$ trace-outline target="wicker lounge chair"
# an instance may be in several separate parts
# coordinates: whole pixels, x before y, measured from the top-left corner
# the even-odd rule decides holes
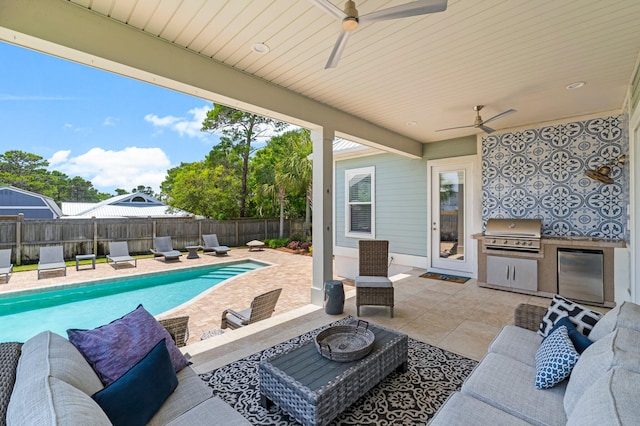
[[[220,245],[216,234],[206,234],[201,236],[204,242],[203,252],[213,252],[217,255],[226,255],[230,249],[229,247]]]
[[[236,329],[271,317],[273,313],[282,289],[278,288],[258,296],[252,301],[250,308],[237,312],[227,308],[222,314],[221,329],[231,328]]]
[[[162,237],[154,237],[154,241],[155,249],[150,250],[154,255],[156,257],[164,257],[165,261],[170,260],[178,260],[182,254],[178,251],[173,249],[172,245],[171,236],[164,236]]]
[[[11,249],[2,249],[0,252],[0,275],[3,274],[5,275],[5,283],[8,283],[9,275],[12,271],[13,265],[11,262]]]
[[[360,306],[368,305],[371,306],[386,306],[390,307],[390,314],[393,318],[394,300],[394,290],[392,281],[388,277],[388,248],[389,242],[385,240],[359,240],[359,276],[355,278],[357,315],[360,316]]]
[[[134,262],[134,267],[137,267],[137,259],[131,256],[130,256],[127,242],[110,242],[109,247],[110,253],[106,257],[108,265],[110,259],[114,264],[116,270],[119,262]]]
[[[174,341],[177,347],[181,347],[185,346],[187,341],[189,337],[189,333],[188,324],[189,316],[181,316],[177,317],[169,318],[159,320],[159,322],[169,333]]]
[[[37,274],[37,279],[40,279],[41,272],[51,270],[59,269],[63,269],[65,277],[66,275],[66,265],[64,260],[63,247],[61,246],[50,246],[48,247],[41,247],[40,250],[38,267]]]

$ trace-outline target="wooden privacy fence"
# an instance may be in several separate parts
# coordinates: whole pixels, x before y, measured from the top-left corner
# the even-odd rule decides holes
[[[130,254],[147,254],[153,246],[153,236],[172,236],[173,249],[182,250],[187,246],[202,244],[201,234],[217,234],[219,242],[223,245],[234,246],[244,246],[248,241],[275,238],[279,237],[279,219],[244,219],[220,221],[205,219],[183,218],[129,218],[107,219],[98,218],[84,219],[25,219],[20,215],[15,219],[0,219],[0,249],[12,248],[12,260],[16,265],[38,262],[40,246],[62,245],[65,259],[72,259],[78,254],[95,254],[102,257],[108,253],[108,242],[113,241],[127,241]],[[290,237],[295,234],[302,234],[304,220],[285,220],[284,235]]]

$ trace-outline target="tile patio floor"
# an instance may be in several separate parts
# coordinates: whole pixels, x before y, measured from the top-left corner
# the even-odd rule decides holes
[[[0,293],[29,288],[46,287],[113,277],[168,270],[248,258],[269,262],[273,265],[243,275],[218,286],[194,300],[160,316],[189,315],[190,340],[183,351],[189,353],[197,372],[205,372],[347,315],[355,316],[355,292],[349,280],[344,280],[347,296],[344,315],[326,315],[322,308],[309,304],[312,268],[312,258],[268,249],[250,252],[245,248],[234,248],[228,256],[200,255],[200,259],[186,259],[186,254],[177,262],[166,263],[155,259],[139,259],[137,268],[121,264],[117,271],[112,265],[98,264],[95,270],[84,264],[78,272],[74,267],[67,268],[67,277],[53,272],[38,281],[36,271],[13,273],[8,284],[0,286]],[[503,325],[513,323],[513,310],[518,303],[527,303],[548,306],[549,299],[494,290],[478,287],[473,279],[463,285],[418,277],[424,270],[414,270],[390,278],[394,281],[396,302],[394,318],[389,318],[388,307],[363,307],[360,314],[363,319],[402,331],[414,338],[477,360],[483,357],[491,341]],[[272,318],[250,326],[201,341],[200,337],[204,331],[218,328],[222,311],[227,308],[239,310],[248,307],[254,296],[278,287],[284,288]]]

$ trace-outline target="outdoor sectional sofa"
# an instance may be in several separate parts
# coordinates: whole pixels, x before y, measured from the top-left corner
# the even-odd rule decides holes
[[[535,331],[542,329],[543,316],[548,319],[547,308],[524,304],[517,306],[514,325],[507,325],[500,332],[490,346],[487,354],[465,381],[460,392],[453,393],[431,421],[429,426],[472,425],[510,426],[525,425],[636,425],[640,418],[640,328],[640,306],[629,302],[625,302],[606,314],[596,322],[588,336],[594,342],[580,354],[568,378],[547,389],[536,389],[536,356],[544,338]]]
[[[144,359],[125,374],[127,381],[123,382],[119,379],[105,387],[101,378],[77,347],[64,337],[49,331],[44,331],[23,343],[0,343],[0,424],[4,424],[5,416],[7,425],[66,425],[75,426],[112,424],[105,411],[103,401],[98,405],[96,395],[110,392],[117,395],[114,405],[121,411],[123,406],[129,408],[121,424],[141,424],[129,421],[129,416],[145,411],[150,406],[155,406],[147,417],[149,425],[250,425],[248,421],[221,399],[213,395],[211,390],[187,364],[174,374],[169,353],[164,349],[166,339],[159,341]],[[155,363],[143,371],[139,370],[153,354],[159,354],[158,358],[164,357],[165,367],[170,369],[172,386],[161,401],[155,401],[150,397],[162,383],[160,378],[167,369],[156,368],[161,364]],[[134,398],[129,396],[132,389],[131,372],[145,384],[145,391]]]

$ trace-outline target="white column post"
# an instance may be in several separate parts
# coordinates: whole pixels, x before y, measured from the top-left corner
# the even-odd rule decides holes
[[[311,303],[321,306],[324,300],[323,289],[324,282],[333,278],[333,228],[332,217],[333,195],[333,169],[332,150],[335,133],[333,129],[324,128],[320,130],[312,130],[311,135],[313,146],[313,213],[312,230],[313,252],[313,275],[311,293]]]

